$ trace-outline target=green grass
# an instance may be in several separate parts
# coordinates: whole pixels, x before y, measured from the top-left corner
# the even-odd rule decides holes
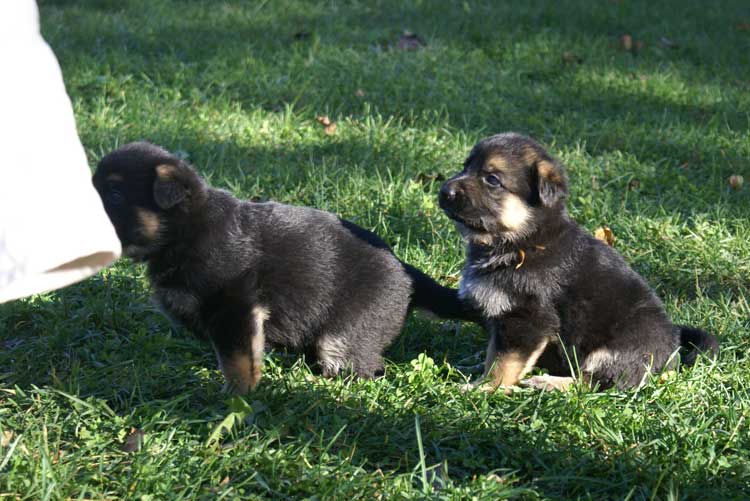
[[[184,154],[215,184],[244,197],[260,197],[330,210],[382,235],[401,257],[448,283],[455,283],[464,257],[458,235],[436,206],[438,183],[428,179],[455,172],[474,141],[490,133],[513,130],[534,135],[567,163],[571,179],[570,213],[591,231],[605,223],[615,231],[616,246],[659,292],[676,322],[698,325],[719,335],[723,350],[719,359],[644,386],[640,391],[544,393],[526,390],[509,395],[459,392],[486,340],[479,328],[464,325],[458,334],[439,323],[413,318],[388,354],[387,377],[376,381],[318,379],[299,357],[271,352],[260,388],[243,398],[227,401],[219,391],[222,381],[210,348],[171,327],[150,304],[145,272],[124,259],[95,277],[67,289],[0,306],[0,482],[0,495],[26,499],[309,498],[359,499],[442,498],[608,499],[746,499],[750,494],[750,237],[750,189],[731,190],[727,181],[731,174],[750,175],[750,7],[742,0],[707,5],[699,0],[526,2],[272,1],[261,2],[129,1],[41,2],[43,32],[58,56],[75,109],[79,131],[92,165],[107,151],[130,140],[147,139]],[[408,28],[427,42],[420,51],[397,50],[398,37]],[[624,32],[645,43],[637,55],[619,49],[616,41]],[[133,427],[143,432],[143,447],[131,452],[123,448]],[[314,118],[325,113],[339,124],[335,134],[327,136]],[[659,44],[663,36],[678,46]]]

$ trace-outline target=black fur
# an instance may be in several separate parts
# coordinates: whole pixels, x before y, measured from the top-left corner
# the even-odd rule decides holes
[[[239,393],[258,383],[263,342],[304,352],[317,359],[325,375],[331,376],[346,368],[363,377],[373,377],[383,372],[382,351],[399,335],[410,307],[424,308],[443,318],[471,318],[473,314],[461,305],[456,291],[441,286],[415,268],[399,261],[379,236],[327,212],[271,202],[255,203],[239,200],[226,191],[210,188],[191,166],[158,147],[144,142],[126,145],[103,157],[92,180],[121,241],[125,254],[147,264],[156,302],[171,319],[211,341],[229,385]]]
[[[590,235],[569,218],[564,205],[568,190],[565,168],[531,139],[515,134],[499,134],[478,142],[467,159],[463,171],[447,181],[441,189],[440,205],[455,222],[468,241],[467,258],[459,293],[485,312],[485,324],[492,337],[486,370],[494,386],[516,384],[532,366],[545,367],[552,375],[571,376],[571,361],[579,366],[583,378],[602,387],[630,388],[640,383],[646,371],[664,369],[680,346],[686,347],[683,361],[692,362],[698,351],[716,352],[719,345],[713,336],[694,328],[672,326],[661,302],[641,276],[631,269],[618,252]]]

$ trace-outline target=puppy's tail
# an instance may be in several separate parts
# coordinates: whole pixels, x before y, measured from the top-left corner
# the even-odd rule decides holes
[[[481,322],[481,313],[459,299],[457,290],[441,286],[430,277],[416,268],[406,263],[402,263],[405,270],[412,280],[412,292],[410,308],[416,308],[430,313],[444,319],[461,320]]]
[[[704,353],[713,359],[717,356],[719,349],[719,344],[717,338],[697,328],[687,326],[677,325],[674,327],[679,333],[680,343],[682,350],[681,359],[683,364],[688,365],[693,365],[699,353]]]

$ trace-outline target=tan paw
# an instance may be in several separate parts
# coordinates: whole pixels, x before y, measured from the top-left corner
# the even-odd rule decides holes
[[[538,376],[533,376],[521,381],[519,384],[523,387],[533,388],[545,391],[557,390],[558,391],[567,391],[571,385],[575,383],[575,379],[571,377],[565,377],[546,375],[536,375]]]

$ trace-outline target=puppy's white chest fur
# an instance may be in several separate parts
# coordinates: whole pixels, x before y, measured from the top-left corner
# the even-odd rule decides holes
[[[491,273],[487,274],[478,274],[471,267],[466,267],[463,272],[459,287],[459,297],[464,300],[468,300],[474,303],[477,307],[481,308],[484,314],[489,317],[494,317],[499,316],[511,310],[513,306],[513,299],[495,279],[495,274]]]

